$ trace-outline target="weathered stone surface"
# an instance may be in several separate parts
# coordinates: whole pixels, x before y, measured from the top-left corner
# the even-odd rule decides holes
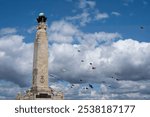
[[[34,44],[34,55],[33,62],[34,60],[33,65],[33,82],[32,87],[35,88],[35,87],[48,88],[48,42],[46,32],[46,26],[44,22],[43,22],[39,24],[37,28],[38,30],[36,36],[36,38]]]
[[[51,99],[49,100],[56,99],[63,99],[63,94],[62,92],[58,92],[54,90],[48,86],[48,41],[46,31],[46,26],[45,22],[39,22],[37,28],[36,38],[34,44],[34,48],[33,65],[33,73],[32,84],[32,88],[28,90],[27,90],[25,94],[21,94],[19,93],[16,98],[17,99],[33,100],[38,99]]]

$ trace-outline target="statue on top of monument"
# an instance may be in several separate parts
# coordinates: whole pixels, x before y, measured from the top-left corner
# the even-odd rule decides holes
[[[39,13],[39,17],[37,19],[38,23],[42,22],[46,22],[47,18],[45,17],[44,13]]]

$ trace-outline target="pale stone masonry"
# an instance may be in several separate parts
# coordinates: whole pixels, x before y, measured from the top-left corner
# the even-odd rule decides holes
[[[58,92],[48,86],[48,42],[46,30],[46,19],[47,19],[44,15],[44,13],[40,13],[38,19],[37,17],[38,24],[37,29],[36,38],[34,42],[34,48],[33,65],[33,72],[32,85],[31,89],[27,90],[25,94],[21,94],[19,93],[16,98],[16,99],[27,100],[35,100],[40,99],[38,100],[44,99],[48,100],[63,99],[63,94],[62,92]]]

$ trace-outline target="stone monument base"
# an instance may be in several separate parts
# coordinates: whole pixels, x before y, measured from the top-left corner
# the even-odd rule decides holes
[[[41,88],[43,87],[37,88],[39,87],[33,87],[35,88],[32,87],[31,89],[27,90],[25,94],[18,93],[17,97],[15,98],[18,100],[63,100],[63,93],[61,92],[57,92],[51,88],[50,87],[46,88],[45,87]]]

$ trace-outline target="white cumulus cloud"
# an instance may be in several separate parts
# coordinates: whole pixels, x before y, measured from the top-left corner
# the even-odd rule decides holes
[[[32,64],[31,66],[32,61],[32,44],[27,44],[23,41],[24,37],[20,35],[15,34],[7,35],[0,37],[0,80],[3,80],[10,81],[16,84],[21,86],[22,87],[28,86],[29,85],[29,81],[31,74],[30,75],[31,71]],[[31,59],[29,59],[30,57]]]
[[[109,18],[109,15],[106,13],[97,13],[95,17],[96,20],[100,20],[104,19]]]
[[[116,16],[120,16],[121,14],[118,12],[113,11],[111,14]]]
[[[133,39],[123,39],[119,33],[98,32],[90,33],[84,33],[72,24],[65,21],[54,21],[48,31],[48,36],[49,40],[53,42],[49,46],[49,84],[54,88],[63,91],[66,99],[150,99],[150,94],[149,90],[150,78],[149,80],[150,72],[150,60],[149,62],[150,54],[150,43],[146,42],[139,42]],[[7,88],[5,86],[4,90],[8,92],[6,93],[2,90],[0,90],[1,93],[0,98],[2,99],[15,97],[15,93],[12,96],[11,92],[14,92],[11,88],[23,91],[24,88],[30,87],[32,78],[32,67],[33,43],[25,43],[24,40],[25,37],[17,34],[8,34],[0,37],[0,87],[3,88],[2,84],[8,85],[10,84],[14,86]],[[88,85],[93,85],[93,89]],[[52,36],[56,33],[56,37]],[[120,39],[115,41],[115,38]],[[110,42],[107,44],[105,43]]]
[[[78,31],[77,27],[76,27],[70,23],[68,23],[64,21],[58,21],[60,22],[56,21],[58,22],[53,22],[48,31],[49,39],[51,41],[57,42],[60,43],[71,43],[73,41],[73,37]]]
[[[80,26],[85,26],[89,23],[96,20],[100,21],[101,20],[109,18],[109,15],[108,14],[104,12],[100,12],[96,7],[96,2],[91,0],[79,0],[77,8],[78,6],[79,10],[78,8],[79,12],[80,13],[73,15],[75,16],[69,16],[65,17],[65,20],[72,22],[79,25]]]
[[[79,7],[82,8],[86,8],[91,7],[89,8],[94,8],[96,4],[96,2],[91,0],[79,0]]]
[[[0,37],[2,35],[9,34],[13,34],[17,32],[18,31],[14,28],[7,27],[9,28],[4,28],[0,29]]]

